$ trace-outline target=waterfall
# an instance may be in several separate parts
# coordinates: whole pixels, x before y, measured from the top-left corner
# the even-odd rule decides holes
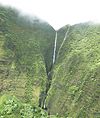
[[[67,37],[69,32],[70,26],[69,26],[66,32],[62,43],[58,51],[58,55],[59,57],[59,53]]]
[[[57,32],[56,30],[55,39],[54,47],[53,56],[53,65],[55,62],[56,57],[56,53],[57,41]]]
[[[58,36],[57,32],[56,30],[55,39],[53,53],[53,63],[54,65],[56,59],[56,55],[57,43],[57,38],[58,38],[57,34]],[[58,53],[59,55],[60,50],[62,47],[67,37],[70,27],[68,27],[67,32],[66,32],[63,40],[59,49]],[[51,76],[51,70],[50,70],[47,75],[48,76],[49,88],[46,87],[47,90],[46,93],[47,94],[49,90],[51,85],[50,82],[52,79],[50,76]],[[45,96],[43,100],[43,108],[46,110],[47,109],[46,104],[46,97],[48,96]]]
[[[52,61],[53,61],[53,65],[55,63],[55,60],[56,60],[56,48],[57,48],[57,30],[55,35],[54,49],[53,49],[53,60]],[[49,86],[45,88],[47,89],[46,95],[49,90],[50,86],[51,77],[50,77],[51,76],[51,70],[47,73],[47,76],[48,76],[48,82],[49,82],[49,84],[47,84]],[[47,97],[47,94],[42,101],[43,101],[43,107],[44,109],[48,109],[46,108],[46,97]],[[49,87],[49,88],[48,87]]]

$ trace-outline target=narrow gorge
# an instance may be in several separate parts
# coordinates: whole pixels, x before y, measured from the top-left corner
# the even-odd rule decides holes
[[[67,25],[63,27],[56,31],[55,29],[46,22],[42,20],[35,17],[31,18],[31,19],[26,16],[21,16],[17,10],[7,7],[0,6],[0,118],[46,118],[50,117],[53,118],[99,118],[100,114],[100,52],[100,24],[91,23],[91,22],[82,23],[74,25]]]

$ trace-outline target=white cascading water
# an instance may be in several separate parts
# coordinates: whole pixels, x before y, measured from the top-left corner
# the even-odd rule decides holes
[[[55,39],[54,47],[53,56],[53,65],[55,62],[56,57],[56,53],[57,41],[57,32],[56,30]]]
[[[56,57],[56,53],[57,41],[57,32],[56,30],[55,39],[54,47],[53,54],[53,65],[55,63]],[[45,110],[46,106],[46,98],[44,101],[44,106],[43,106]],[[48,72],[48,76],[49,76],[51,72]]]
[[[53,65],[55,62],[56,58],[56,54],[57,42],[57,32],[56,30],[55,39],[54,47],[53,54]],[[62,43],[59,49],[58,53],[59,55],[60,50],[62,47],[67,37],[68,31],[69,33],[70,25],[66,33]],[[44,110],[46,107],[46,100],[45,98],[44,105]],[[51,72],[48,72],[48,76],[49,76]]]
[[[69,25],[67,32],[66,31],[65,36],[61,45],[58,52],[58,57],[59,55],[59,53],[66,39],[67,38],[70,27]]]

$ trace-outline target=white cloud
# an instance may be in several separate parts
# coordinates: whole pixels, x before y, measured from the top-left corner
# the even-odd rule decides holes
[[[96,21],[100,22],[100,14],[99,16],[100,8],[100,0],[0,0],[0,4],[1,3],[5,5],[9,5],[13,6],[22,11],[25,13],[32,15],[36,15],[50,23],[55,29],[57,29],[64,25],[69,24],[73,24],[82,22],[91,21]]]

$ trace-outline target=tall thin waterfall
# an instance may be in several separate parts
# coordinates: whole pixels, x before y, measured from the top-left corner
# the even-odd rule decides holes
[[[53,58],[53,65],[55,62],[56,57],[56,53],[57,41],[57,32],[56,30],[55,39],[54,47]]]
[[[58,51],[58,55],[59,57],[59,53],[66,39],[67,38],[70,27],[71,26],[69,26],[65,34],[64,38],[60,47]]]
[[[56,54],[57,42],[57,32],[56,30],[55,39],[54,45],[53,56],[53,65],[55,62],[56,58]],[[45,97],[44,103],[43,106],[45,110],[46,108],[46,99]],[[51,73],[51,69],[48,73],[48,79],[52,79],[50,78],[49,77]],[[49,84],[49,86],[50,86],[50,85]]]

